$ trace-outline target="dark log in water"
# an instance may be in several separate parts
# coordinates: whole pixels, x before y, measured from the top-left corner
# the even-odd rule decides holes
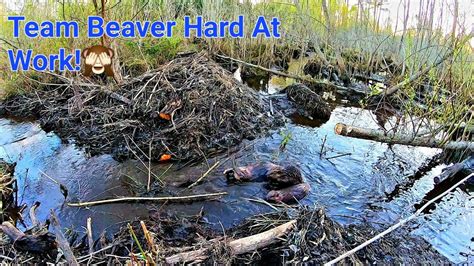
[[[46,231],[38,234],[31,234],[33,235],[26,234],[17,229],[14,225],[9,222],[3,222],[0,228],[10,239],[13,243],[13,245],[17,250],[21,251],[30,252],[36,254],[48,254],[51,256],[55,256],[57,249],[57,244],[54,235]]]
[[[474,173],[474,155],[472,155],[461,163],[457,163],[444,169],[442,173],[438,176],[434,177],[434,181],[435,185],[433,189],[428,192],[418,204],[414,204],[416,209],[420,209],[422,205],[436,197],[461,180]],[[474,181],[474,176],[466,181],[467,184],[472,184]],[[435,208],[435,204],[426,209],[426,212],[428,212]]]

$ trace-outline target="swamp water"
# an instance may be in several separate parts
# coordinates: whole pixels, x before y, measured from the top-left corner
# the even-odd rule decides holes
[[[386,144],[334,135],[333,127],[339,122],[370,128],[377,128],[375,117],[371,112],[352,107],[337,107],[332,114],[330,120],[316,127],[310,123],[290,123],[285,128],[272,132],[265,137],[251,141],[244,141],[237,152],[208,159],[207,163],[179,169],[177,165],[161,164],[151,164],[151,170],[167,184],[162,192],[146,193],[148,170],[140,161],[130,160],[120,163],[108,155],[90,157],[72,143],[66,145],[53,133],[46,133],[33,122],[0,118],[0,158],[16,164],[15,175],[18,181],[18,203],[30,206],[38,200],[41,204],[37,216],[42,221],[48,218],[50,208],[56,212],[63,227],[85,232],[86,219],[91,216],[93,229],[96,238],[105,230],[111,234],[121,225],[138,217],[145,218],[156,210],[185,215],[196,215],[202,210],[208,223],[217,230],[235,225],[250,215],[271,211],[271,207],[247,200],[265,197],[267,191],[261,183],[250,183],[228,186],[222,172],[226,168],[268,161],[298,164],[313,190],[300,204],[323,206],[334,220],[344,224],[368,222],[381,229],[385,228],[414,212],[414,207],[433,187],[433,179],[445,166],[436,167],[408,188],[389,200],[386,195],[394,190],[396,185],[402,183],[428,159],[441,151],[435,149],[419,148],[397,145],[390,147]],[[410,230],[413,234],[421,236],[454,263],[473,261],[474,251],[474,196],[458,189],[439,202],[432,213],[399,230]],[[170,196],[209,193],[224,191],[229,194],[217,200],[183,204],[139,203],[115,204],[94,206],[87,208],[67,207],[66,202],[88,201],[126,196]],[[202,184],[189,189],[169,185],[187,183],[198,178],[218,160],[223,163],[217,169],[207,176]],[[66,201],[56,182],[61,183],[69,189]],[[280,149],[281,143],[290,138],[284,149]],[[151,191],[160,191],[156,181]],[[26,216],[25,221],[28,226],[30,221]]]

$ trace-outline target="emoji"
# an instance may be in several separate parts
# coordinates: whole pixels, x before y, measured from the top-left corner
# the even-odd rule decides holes
[[[97,75],[104,73],[108,76],[114,76],[113,70],[111,64],[114,56],[114,52],[112,49],[105,47],[101,45],[96,45],[86,49],[82,51],[82,56],[85,60],[84,76],[90,76],[92,72]]]

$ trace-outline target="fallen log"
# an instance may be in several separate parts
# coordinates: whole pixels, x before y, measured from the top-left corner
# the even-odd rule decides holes
[[[322,80],[318,80],[305,76],[301,76],[283,72],[263,67],[262,66],[250,63],[237,59],[230,57],[217,54],[215,55],[218,57],[226,60],[230,60],[241,64],[250,67],[256,68],[261,70],[275,75],[302,81],[306,81],[307,82],[324,86],[328,86],[329,88],[333,88],[341,90],[347,90],[348,88],[343,86],[337,85],[328,81]]]
[[[231,241],[227,245],[230,249],[232,255],[237,255],[247,253],[270,245],[278,241],[293,228],[296,223],[296,220],[293,220],[274,228],[255,235]],[[201,261],[207,258],[208,256],[209,247],[205,247],[196,250],[185,252],[170,256],[165,259],[166,263],[171,264],[182,264],[188,262],[197,261]]]
[[[335,133],[339,135],[350,137],[370,140],[392,144],[398,144],[414,146],[449,149],[450,150],[474,150],[474,142],[464,141],[449,141],[447,142],[430,138],[411,137],[397,133],[392,133],[394,132],[387,133],[383,131],[374,129],[369,129],[346,125],[347,124],[338,123],[335,127]]]
[[[436,197],[454,184],[463,179],[467,176],[472,176],[474,173],[474,155],[470,155],[466,160],[449,166],[443,170],[441,174],[433,178],[434,183],[434,187],[429,191],[425,195],[421,201],[414,205],[415,209],[419,209],[425,203]],[[466,185],[472,185],[474,182],[474,177],[470,177],[466,182]],[[437,206],[433,206],[433,207],[426,210],[427,213]]]
[[[205,200],[209,199],[213,199],[217,197],[222,196],[228,194],[225,192],[217,192],[219,193],[214,193],[194,195],[185,196],[155,197],[126,197],[110,199],[101,200],[86,202],[68,203],[67,205],[71,207],[84,207],[98,205],[117,203],[132,202],[156,201],[184,202],[191,201]]]
[[[15,248],[20,251],[29,252],[36,254],[48,254],[53,257],[57,255],[57,246],[54,235],[46,231],[36,234],[27,234],[17,229],[14,225],[9,222],[3,222],[0,226],[0,230],[9,237]]]

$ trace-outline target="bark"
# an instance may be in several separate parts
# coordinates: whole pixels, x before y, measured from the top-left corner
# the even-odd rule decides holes
[[[247,253],[270,245],[278,241],[293,228],[296,223],[296,220],[291,220],[291,221],[272,229],[263,232],[258,234],[243,238],[235,240],[229,242],[227,246],[230,248],[232,255],[237,255]],[[170,264],[174,264],[190,262],[195,261],[201,261],[207,258],[209,249],[208,247],[204,247],[196,250],[181,253],[165,258],[166,263]]]
[[[370,140],[392,144],[398,144],[414,146],[418,146],[436,148],[441,148],[453,150],[474,150],[474,142],[464,141],[451,141],[445,142],[438,140],[430,138],[421,138],[408,136],[396,133],[391,133],[387,134],[383,131],[379,130],[360,128],[339,123],[335,127],[335,133],[339,135]]]

